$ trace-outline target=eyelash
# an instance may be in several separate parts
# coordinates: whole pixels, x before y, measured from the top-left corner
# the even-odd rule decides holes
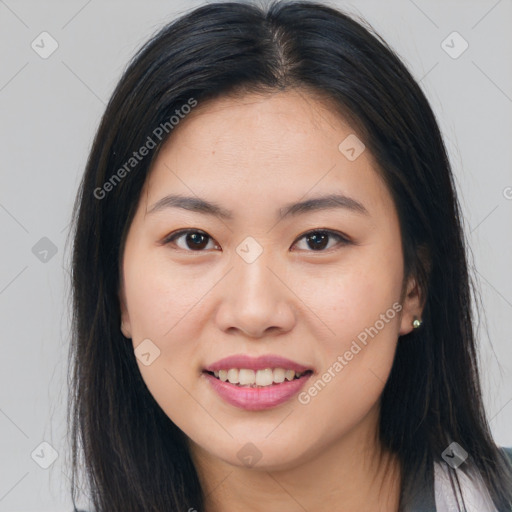
[[[323,234],[338,239],[338,242],[335,246],[328,249],[312,250],[306,250],[306,252],[320,253],[323,252],[329,252],[337,246],[344,246],[354,243],[339,232],[327,229],[318,228],[318,229],[311,230],[304,233],[297,238],[293,245],[309,235],[316,234]],[[183,229],[170,234],[160,243],[163,245],[168,245],[185,235],[190,234],[201,234],[206,236],[210,240],[215,240],[205,232],[198,229]],[[199,250],[184,249],[180,247],[178,249],[188,252],[196,253],[205,252],[204,248]]]

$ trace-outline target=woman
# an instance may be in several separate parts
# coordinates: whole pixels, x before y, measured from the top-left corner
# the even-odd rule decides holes
[[[74,322],[72,392],[70,407],[75,485],[82,455],[94,510],[282,511],[319,510],[353,511],[512,510],[512,467],[505,451],[494,444],[482,405],[472,321],[470,284],[459,208],[449,162],[436,120],[422,91],[396,55],[380,37],[336,9],[310,2],[276,2],[266,9],[232,1],[200,7],[165,27],[138,52],[113,94],[94,141],[76,204],[73,262]]]

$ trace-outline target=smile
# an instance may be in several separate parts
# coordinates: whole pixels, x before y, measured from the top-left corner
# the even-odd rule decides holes
[[[246,354],[239,354],[224,358],[203,368],[201,375],[208,383],[210,387],[224,402],[241,409],[252,411],[270,409],[291,400],[302,388],[314,372],[313,368],[278,355],[269,354],[256,357],[251,357]]]
[[[242,387],[246,387],[257,388],[266,387],[297,379],[311,370],[303,372],[297,372],[291,369],[277,368],[274,369],[270,368],[259,370],[230,368],[212,372],[208,372],[221,381]]]

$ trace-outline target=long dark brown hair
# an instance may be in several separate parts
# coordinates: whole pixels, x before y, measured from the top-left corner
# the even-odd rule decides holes
[[[75,205],[72,265],[73,333],[70,351],[70,397],[68,409],[72,459],[72,492],[74,504],[83,478],[96,512],[122,512],[204,510],[204,494],[186,445],[186,435],[165,415],[148,390],[140,374],[131,345],[120,332],[119,273],[124,241],[151,165],[172,130],[166,130],[160,140],[153,132],[192,98],[199,103],[228,94],[297,89],[328,98],[357,133],[376,160],[399,214],[406,279],[413,275],[424,292],[423,326],[400,339],[392,369],[381,398],[380,437],[382,444],[398,456],[402,469],[400,510],[404,510],[427,470],[453,440],[470,454],[462,469],[475,468],[481,475],[498,510],[509,510],[512,502],[512,469],[492,438],[482,403],[472,313],[474,284],[469,273],[460,208],[448,157],[436,119],[422,90],[396,54],[365,20],[358,20],[321,3],[277,1],[265,7],[242,2],[211,3],[193,10],[164,27],[141,48],[125,71],[108,104],[92,146]],[[125,164],[150,136],[157,142],[151,154],[128,169]]]

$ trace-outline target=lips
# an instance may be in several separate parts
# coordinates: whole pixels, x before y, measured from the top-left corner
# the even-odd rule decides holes
[[[230,356],[217,361],[212,364],[205,367],[204,370],[208,372],[213,372],[223,370],[228,370],[232,368],[243,369],[250,369],[255,371],[270,368],[282,368],[286,370],[293,370],[297,373],[303,373],[309,370],[313,370],[312,368],[298,363],[292,360],[276,355],[265,355],[255,358],[242,354],[238,355]]]
[[[203,371],[203,375],[217,394],[226,402],[236,407],[253,411],[267,409],[281,404],[289,400],[298,393],[313,373],[313,369],[289,359],[274,355],[266,355],[255,358],[244,355],[235,355],[220,360],[206,367]],[[264,384],[258,386],[258,382]],[[273,374],[273,379],[269,377]]]

